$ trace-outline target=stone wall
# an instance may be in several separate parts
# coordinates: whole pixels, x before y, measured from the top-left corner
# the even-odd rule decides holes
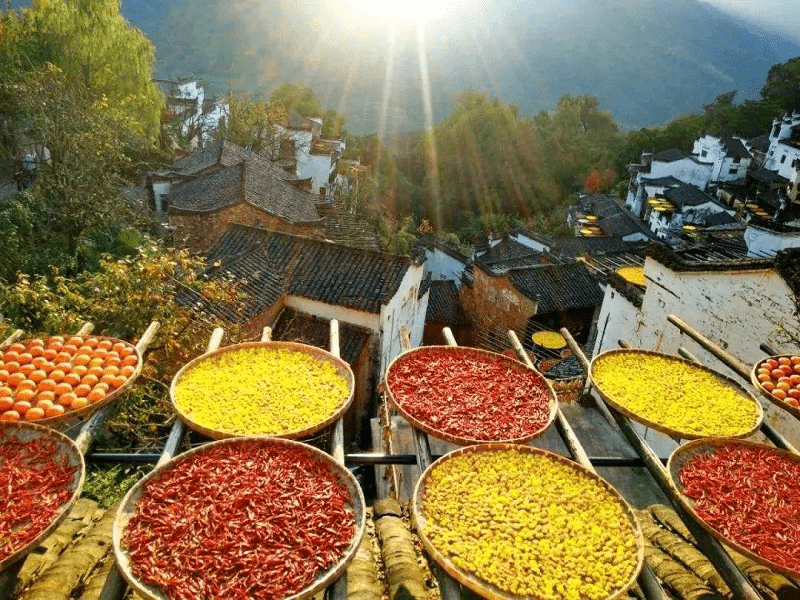
[[[206,252],[227,228],[234,222],[252,226],[260,226],[271,230],[313,237],[323,237],[322,223],[316,225],[293,224],[244,202],[240,202],[217,211],[206,213],[184,213],[170,212],[169,221],[173,231],[173,244],[195,252]]]
[[[479,326],[490,329],[499,328],[504,330],[511,329],[524,331],[529,317],[536,314],[537,304],[519,292],[505,276],[491,276],[476,266],[473,270],[474,281],[472,287],[465,285],[461,286],[460,295],[461,303],[471,322]]]

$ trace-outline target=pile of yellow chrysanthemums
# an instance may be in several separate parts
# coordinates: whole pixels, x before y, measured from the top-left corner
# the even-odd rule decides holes
[[[604,356],[594,362],[591,375],[594,384],[616,404],[649,421],[677,431],[695,436],[732,436],[744,434],[754,427],[759,416],[753,399],[731,387],[724,385],[711,373],[671,357],[635,352],[614,352]]]
[[[502,590],[517,595],[545,599],[604,599],[627,584],[636,571],[638,560],[637,539],[621,501],[595,479],[547,455],[510,449],[462,454],[441,462],[429,473],[421,509],[426,519],[424,533],[435,547],[451,559],[454,564]]]
[[[304,352],[264,347],[248,347],[209,357],[187,370],[175,385],[175,404],[181,412],[198,425],[219,432],[235,435],[282,435],[306,430],[329,419],[349,397],[349,384],[333,365]]]

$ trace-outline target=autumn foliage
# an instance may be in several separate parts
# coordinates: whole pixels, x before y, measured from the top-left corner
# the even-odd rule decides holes
[[[584,181],[584,190],[590,194],[597,193],[608,189],[616,182],[616,175],[613,169],[607,168],[601,172],[597,169],[593,169],[586,177]]]

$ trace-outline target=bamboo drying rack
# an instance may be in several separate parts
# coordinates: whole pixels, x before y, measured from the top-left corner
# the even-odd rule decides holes
[[[589,457],[560,408],[556,411],[555,426],[572,459],[594,473],[596,466],[645,466],[672,503],[683,521],[697,540],[700,548],[718,570],[737,598],[756,600],[765,600],[735,565],[719,542],[712,537],[682,508],[661,460],[638,434],[626,417],[610,410],[601,399],[595,398],[598,409],[605,419],[618,428],[636,452],[638,458],[630,459],[615,457]],[[388,453],[344,454],[343,422],[340,418],[332,426],[331,453],[337,462],[353,465],[389,465],[395,491],[400,488],[395,465],[414,464],[423,472],[433,462],[427,433],[412,428],[415,448],[414,455],[395,454],[390,435]],[[104,462],[150,462],[165,463],[180,451],[187,429],[182,420],[176,420],[160,455],[95,455]],[[672,314],[667,320],[715,356],[742,378],[749,381],[750,367],[726,352],[700,333]],[[101,408],[75,432],[76,442],[83,453],[87,453],[95,436],[111,410],[111,406]],[[645,564],[637,581],[647,600],[658,600],[667,598],[651,569]],[[100,596],[101,600],[120,600],[125,593],[126,585],[116,569],[112,569]],[[434,564],[434,573],[438,579],[443,600],[456,600],[462,596],[459,584]],[[22,561],[0,574],[0,600],[9,598]],[[777,447],[797,454],[796,449],[764,420],[759,430]],[[328,588],[329,598],[344,600],[347,594],[346,573]],[[567,330],[562,328],[562,333],[587,374],[589,365],[585,355]],[[532,367],[532,362],[514,332],[509,331],[509,340],[521,361]],[[158,323],[152,323],[137,344],[138,351],[144,352],[158,329]],[[331,320],[330,352],[339,357],[339,323]],[[217,328],[208,342],[207,353],[219,348],[225,330]],[[405,351],[412,348],[408,328],[400,327],[401,348]],[[449,346],[457,345],[450,329],[446,327],[442,331]],[[700,363],[689,351],[682,347],[678,351],[679,356]],[[23,332],[18,330],[0,345],[9,344],[22,336]],[[271,329],[265,326],[260,341],[271,341]],[[390,410],[387,402],[382,409],[386,425],[390,423]],[[762,344],[761,349],[767,354],[781,354],[778,350]],[[93,326],[88,323],[77,333],[85,335],[92,331]],[[621,347],[630,347],[624,340],[620,340]]]

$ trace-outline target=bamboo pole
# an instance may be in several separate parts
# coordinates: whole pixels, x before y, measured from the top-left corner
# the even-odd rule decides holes
[[[341,416],[335,423],[333,427],[332,440],[332,455],[335,461],[344,466],[344,442],[343,419]],[[335,357],[340,358],[340,347],[339,322],[335,319],[330,320],[330,336],[329,345],[330,351]],[[347,573],[346,571],[331,585],[331,596],[333,600],[343,600],[347,598]]]
[[[597,408],[611,425],[617,425],[629,443],[645,462],[646,466],[656,482],[674,506],[676,511],[695,537],[701,550],[714,564],[738,600],[763,600],[763,598],[736,566],[721,544],[705,532],[702,528],[682,507],[677,490],[672,485],[667,472],[660,459],[634,429],[631,423],[626,417],[611,411],[599,397],[595,397]],[[580,347],[566,328],[562,328],[560,331],[582,366],[589,382],[590,364]]]
[[[22,329],[17,329],[7,338],[0,344],[0,348],[1,347],[7,346],[13,343],[21,337],[24,333]]]
[[[559,406],[555,423],[557,430],[573,458],[576,461],[584,467],[594,473],[596,472],[578,438]],[[508,330],[508,336],[512,346],[522,361],[530,368],[535,368],[528,354],[524,349],[514,330]]]
[[[267,326],[263,328],[262,335],[260,341],[263,342],[270,342],[272,337],[272,328],[268,326]]]

